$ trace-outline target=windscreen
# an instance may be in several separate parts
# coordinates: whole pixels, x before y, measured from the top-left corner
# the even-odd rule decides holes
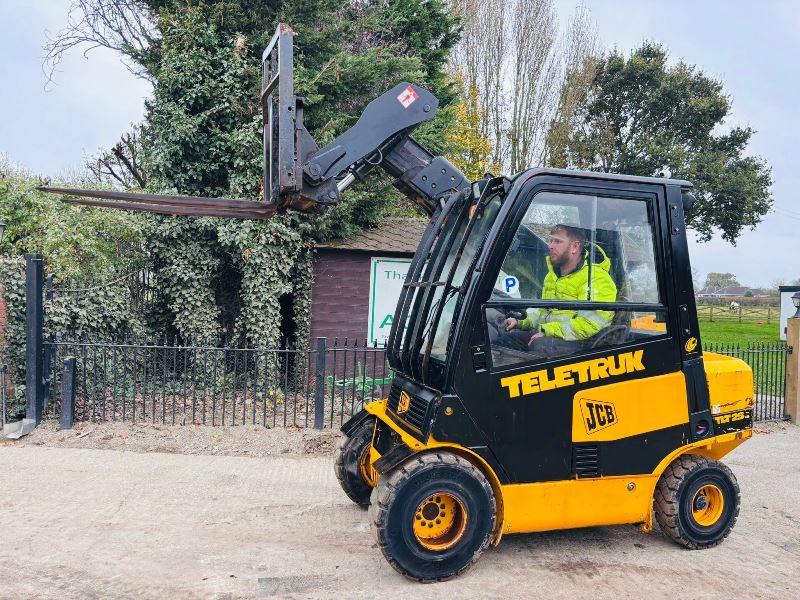
[[[429,341],[431,357],[440,361],[445,361],[447,354],[447,346],[452,324],[454,319],[456,306],[463,292],[463,285],[474,259],[481,248],[490,227],[494,222],[502,202],[502,196],[498,193],[488,200],[481,210],[476,213],[471,231],[467,232],[469,221],[462,222],[456,241],[462,240],[463,244],[454,243],[451,247],[442,272],[442,276],[449,276],[452,270],[452,279],[447,285],[436,288],[436,299],[428,316],[428,323],[426,339]],[[440,313],[434,329],[434,322],[438,313]],[[431,331],[435,332],[430,340]]]
[[[447,358],[452,325],[458,318],[459,302],[467,286],[472,265],[480,252],[487,234],[496,218],[504,198],[503,185],[496,185],[488,188],[477,204],[470,197],[454,203],[439,216],[438,227],[430,231],[431,238],[423,241],[412,265],[413,274],[406,283],[395,316],[397,331],[393,339],[392,366],[424,383],[429,383],[428,364],[431,360],[437,364],[440,373]]]

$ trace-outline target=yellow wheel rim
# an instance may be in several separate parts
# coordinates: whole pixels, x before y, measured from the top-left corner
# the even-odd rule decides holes
[[[444,551],[456,545],[463,537],[467,522],[467,511],[461,500],[447,493],[437,493],[427,498],[419,504],[413,517],[413,532],[416,539],[423,548],[432,551]]]
[[[692,514],[695,521],[700,525],[706,527],[716,524],[723,514],[724,508],[724,495],[720,488],[715,485],[710,484],[704,486],[698,490],[693,499],[692,504]]]
[[[359,469],[361,477],[368,486],[373,488],[377,486],[377,481],[379,476],[377,472],[373,467],[371,463],[371,456],[370,447],[368,446],[362,454],[359,460]]]

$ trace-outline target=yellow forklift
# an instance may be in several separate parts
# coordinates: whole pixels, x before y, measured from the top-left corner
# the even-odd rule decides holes
[[[439,101],[426,90],[403,82],[369,104],[356,125],[321,149],[302,123],[303,100],[292,93],[292,28],[281,24],[264,54],[264,199],[259,201],[57,189],[48,190],[76,197],[66,201],[167,214],[265,219],[280,210],[319,212],[337,202],[343,192],[378,167],[388,173],[396,186],[430,215],[429,224],[412,262],[396,310],[386,353],[395,375],[388,398],[370,403],[343,426],[334,469],[345,493],[368,513],[379,545],[388,562],[403,575],[422,582],[439,581],[461,573],[503,535],[592,526],[636,524],[649,533],[655,518],[664,534],[685,548],[700,549],[719,544],[735,525],[741,499],[735,476],[720,459],[752,435],[753,373],[743,361],[701,351],[684,219],[694,200],[688,181],[538,168],[470,183],[446,158],[433,155],[411,137],[412,129],[435,116]]]

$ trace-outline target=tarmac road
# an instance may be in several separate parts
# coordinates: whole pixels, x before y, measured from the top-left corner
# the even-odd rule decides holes
[[[108,450],[0,445],[0,598],[241,598],[248,597],[337,598],[782,598],[800,598],[800,427],[781,425],[769,427],[730,455],[726,460],[739,479],[743,501],[739,521],[729,538],[719,548],[690,552],[673,545],[657,531],[646,536],[633,527],[599,528],[505,537],[499,547],[488,550],[472,569],[456,580],[432,585],[415,584],[402,578],[383,559],[368,528],[366,513],[350,503],[339,489],[328,457],[276,456],[261,458],[123,452]]]

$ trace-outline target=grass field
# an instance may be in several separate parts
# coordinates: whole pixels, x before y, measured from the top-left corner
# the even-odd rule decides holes
[[[775,343],[779,342],[779,325],[775,323],[767,324],[728,322],[722,322],[716,321],[712,322],[701,320],[699,324],[703,344],[738,344],[745,347],[749,344],[765,342]]]
[[[731,344],[745,347],[750,344],[773,343],[780,343],[779,328],[780,310],[776,307],[741,307],[735,311],[730,311],[727,307],[713,306],[698,304],[697,311],[703,345],[716,344]]]

